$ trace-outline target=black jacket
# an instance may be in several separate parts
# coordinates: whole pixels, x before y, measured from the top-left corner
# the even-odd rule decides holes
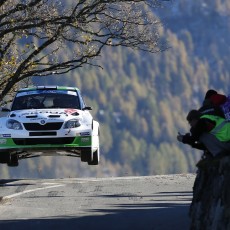
[[[190,131],[191,132],[184,135],[182,141],[184,144],[188,144],[194,148],[200,149],[203,150],[205,149],[204,145],[201,143],[199,141],[200,136],[204,133],[208,133],[209,132],[215,127],[216,123],[213,121],[209,119],[205,118],[200,118],[195,126],[191,127]]]

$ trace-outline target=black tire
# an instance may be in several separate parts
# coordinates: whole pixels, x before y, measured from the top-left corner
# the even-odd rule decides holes
[[[81,151],[81,161],[83,162],[87,162],[91,161],[91,148],[85,148],[85,149]]]
[[[10,154],[8,153],[4,153],[0,152],[0,163],[8,163],[10,160]]]
[[[88,161],[88,165],[98,165],[99,163],[99,149],[93,153],[93,161]]]
[[[15,155],[10,155],[10,159],[7,163],[8,166],[11,167],[17,167],[19,165],[18,160],[18,155],[14,154]]]

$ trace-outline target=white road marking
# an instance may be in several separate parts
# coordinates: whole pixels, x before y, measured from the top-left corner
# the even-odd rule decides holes
[[[49,186],[41,188],[32,189],[23,191],[24,192],[14,193],[14,194],[2,197],[2,199],[8,199],[16,197],[24,194],[33,192],[41,190],[49,189],[54,188],[65,186],[65,184],[55,184],[57,185]]]

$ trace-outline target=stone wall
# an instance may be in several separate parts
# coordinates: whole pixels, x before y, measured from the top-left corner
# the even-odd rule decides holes
[[[200,161],[197,165],[198,168],[197,175],[194,185],[193,192],[193,199],[190,208],[190,213],[191,223],[190,230],[230,230],[230,152],[228,155],[220,156],[217,158],[208,158]]]

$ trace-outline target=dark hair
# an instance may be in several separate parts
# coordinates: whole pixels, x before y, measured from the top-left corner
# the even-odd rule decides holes
[[[217,94],[217,91],[216,91],[212,89],[211,89],[207,91],[205,95],[205,99],[208,99],[213,95]]]
[[[190,121],[194,119],[199,119],[200,118],[202,114],[197,110],[191,110],[188,114],[186,118],[188,122],[189,121]]]

